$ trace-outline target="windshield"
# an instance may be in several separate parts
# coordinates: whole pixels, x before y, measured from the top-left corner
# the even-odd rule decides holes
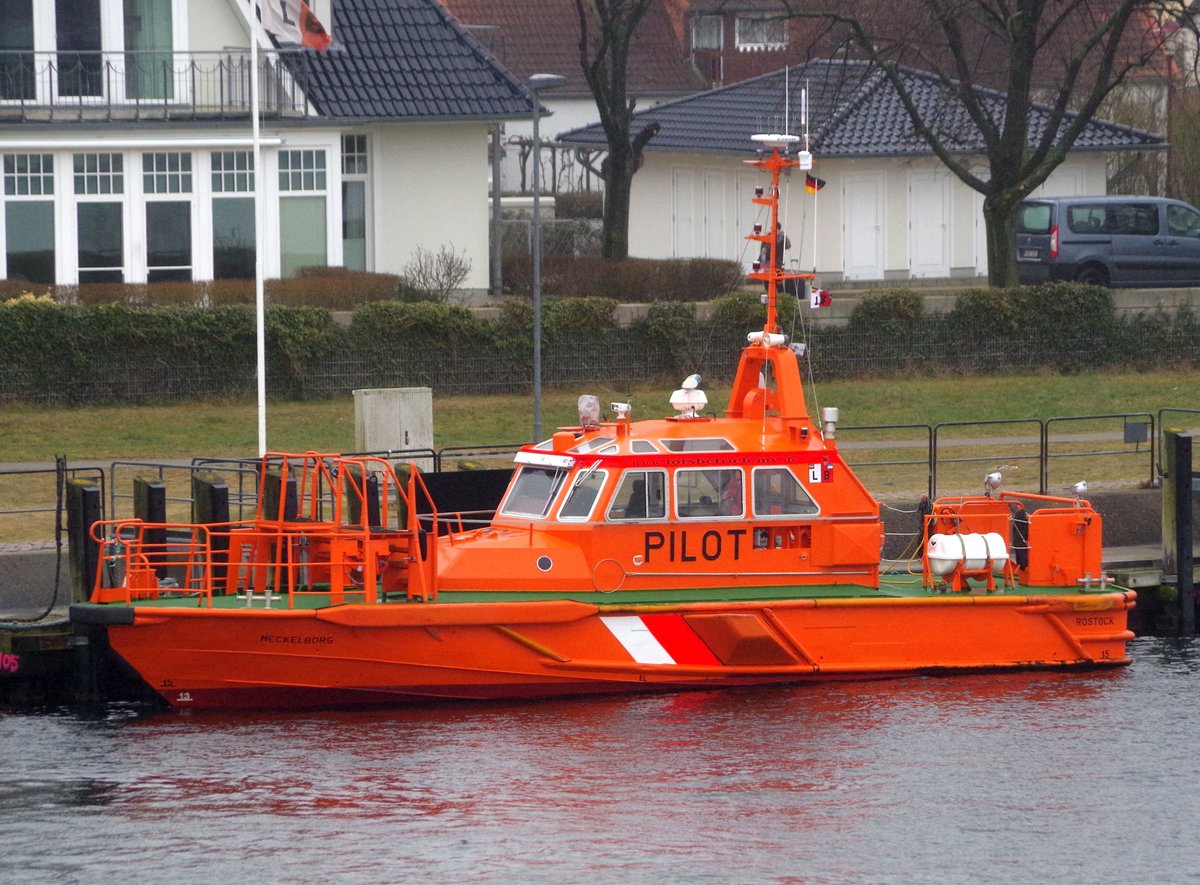
[[[549,511],[551,504],[560,488],[566,471],[560,468],[526,465],[521,467],[501,508],[501,513],[505,515],[532,517],[545,517]]]

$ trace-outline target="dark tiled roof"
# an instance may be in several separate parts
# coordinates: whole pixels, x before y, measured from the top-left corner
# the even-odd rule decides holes
[[[523,117],[532,114],[531,98],[523,85],[498,63],[434,0],[338,0],[332,30],[335,46],[321,54],[308,50],[288,63],[304,68],[296,73],[307,86],[307,96],[322,116],[345,118],[422,119]]]
[[[574,0],[442,0],[444,6],[488,46],[505,66],[523,81],[534,73],[551,73],[567,77],[569,83],[557,92],[591,95],[580,63],[578,14]],[[627,72],[628,88],[631,94],[658,93],[691,94],[708,85],[685,57],[672,25],[668,9],[656,1],[639,24],[631,41]]]
[[[933,153],[916,133],[898,96],[882,71],[863,62],[813,61],[786,71],[780,71],[658,106],[636,114],[634,131],[653,120],[662,128],[647,146],[647,150],[744,154],[750,147],[751,134],[784,131],[801,134],[801,89],[808,86],[811,151],[822,157],[925,155]],[[965,112],[935,75],[907,68],[900,69],[924,119],[960,153],[979,153],[985,146]],[[1165,140],[1150,133],[1096,119],[1086,126],[1076,143],[1075,150],[1113,150],[1162,146]],[[591,125],[560,135],[558,141],[580,146],[603,147],[607,143],[600,125]],[[1038,139],[1049,116],[1049,108],[1040,105],[1034,110],[1030,138]],[[979,90],[998,120],[1004,107],[1004,95],[995,91]]]

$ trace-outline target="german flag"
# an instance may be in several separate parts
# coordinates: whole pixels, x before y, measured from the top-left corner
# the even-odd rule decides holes
[[[817,178],[810,174],[806,173],[805,188],[807,194],[815,194],[824,187],[826,183],[824,180]]]

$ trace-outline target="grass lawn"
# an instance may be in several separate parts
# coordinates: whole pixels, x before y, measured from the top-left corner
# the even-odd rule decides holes
[[[914,377],[862,379],[824,383],[810,389],[810,408],[838,406],[841,425],[917,424],[1157,411],[1162,408],[1200,409],[1200,370],[1182,370],[1169,372],[1059,375],[1039,374],[980,377]],[[204,456],[248,456],[257,450],[256,406],[248,400],[157,406],[55,408],[24,405],[0,406],[0,463],[46,462],[63,453],[70,461],[125,459],[160,460]],[[530,396],[433,397],[435,448],[521,442],[531,438],[532,408]],[[286,451],[349,451],[355,449],[353,400],[349,396],[332,400],[268,403],[268,447]],[[579,393],[596,393],[605,408],[612,400],[632,401],[634,418],[670,415],[669,386],[616,391],[596,384],[587,390],[546,390],[543,397],[543,425],[547,434],[558,425],[577,423],[575,403]],[[728,396],[728,386],[708,387],[709,411],[721,412]]]

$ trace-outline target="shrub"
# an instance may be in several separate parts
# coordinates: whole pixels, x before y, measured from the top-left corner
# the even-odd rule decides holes
[[[924,320],[924,303],[921,295],[911,290],[890,290],[866,296],[853,308],[849,320],[850,329],[858,333],[871,332],[908,339],[916,334]]]
[[[595,219],[602,219],[604,201],[602,192],[577,191],[560,193],[555,196],[555,215],[560,219],[574,219],[578,218]]]
[[[404,269],[404,274],[412,290],[431,301],[444,302],[460,287],[470,273],[472,265],[470,260],[456,252],[453,247],[443,245],[437,254],[418,246],[409,262]]]
[[[664,300],[681,301],[710,301],[735,291],[742,283],[742,269],[736,262],[711,259],[643,259],[607,260],[596,257],[580,256],[544,255],[542,265],[542,289],[543,293],[571,297],[604,297],[624,303]],[[532,260],[522,255],[505,259],[503,267],[505,291],[523,295],[532,291]]]
[[[974,360],[964,360],[963,367],[988,369],[999,366],[1053,366],[1064,371],[1105,364],[1106,346],[1119,331],[1112,296],[1107,288],[1070,283],[1049,283],[1007,289],[978,289],[961,293],[948,319],[961,336],[959,347],[963,353],[972,353]]]

